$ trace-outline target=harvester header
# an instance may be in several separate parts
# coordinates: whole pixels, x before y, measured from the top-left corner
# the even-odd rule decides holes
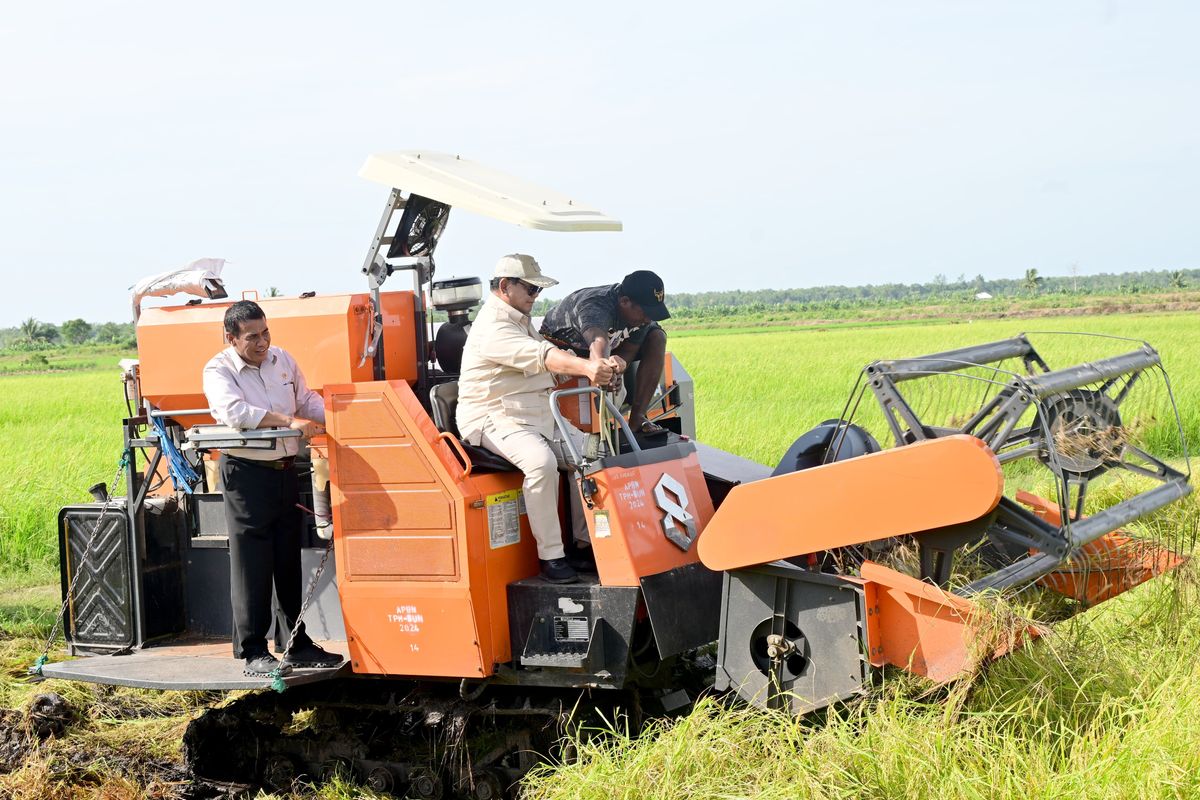
[[[701,557],[710,568],[726,570],[717,686],[734,688],[748,700],[804,711],[863,691],[868,672],[842,640],[858,637],[870,667],[896,666],[940,682],[971,673],[984,660],[1004,654],[1041,629],[1024,622],[996,643],[989,596],[1034,592],[1052,593],[1055,619],[1115,596],[1182,563],[1194,532],[1129,527],[1190,492],[1190,463],[1170,385],[1157,353],[1146,343],[1108,337],[1043,334],[1049,348],[1061,353],[1119,351],[1055,370],[1026,336],[917,357],[873,362],[866,366],[839,419],[830,420],[796,441],[770,479],[734,487],[701,538]]]

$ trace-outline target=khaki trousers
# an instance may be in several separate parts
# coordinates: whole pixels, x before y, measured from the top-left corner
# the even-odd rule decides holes
[[[539,559],[546,560],[562,558],[565,554],[558,509],[560,469],[568,469],[569,455],[564,444],[558,437],[562,434],[556,429],[554,440],[528,429],[501,433],[489,424],[482,433],[482,445],[512,462],[524,473],[523,491],[528,520],[537,545]],[[574,539],[584,542],[588,541],[587,526],[577,482],[572,479],[569,495]],[[586,436],[580,431],[571,427],[570,434],[577,450],[582,452]]]

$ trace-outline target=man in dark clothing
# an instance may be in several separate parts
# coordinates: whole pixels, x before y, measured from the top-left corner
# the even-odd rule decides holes
[[[665,355],[666,333],[657,323],[671,316],[664,303],[665,293],[662,279],[651,271],[641,270],[628,274],[620,284],[580,289],[570,294],[548,311],[539,332],[548,340],[572,350],[580,357],[602,359],[614,356],[619,359],[618,373],[623,372],[626,364],[636,360],[642,361],[635,378],[628,422],[635,432],[650,435],[662,434],[664,429],[646,419],[647,408],[661,377]]]

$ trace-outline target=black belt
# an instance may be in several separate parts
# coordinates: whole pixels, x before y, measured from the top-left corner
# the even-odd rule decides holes
[[[294,465],[295,457],[286,457],[281,459],[269,460],[259,460],[243,458],[223,453],[223,457],[228,458],[237,463],[268,469],[279,471],[289,469]]]

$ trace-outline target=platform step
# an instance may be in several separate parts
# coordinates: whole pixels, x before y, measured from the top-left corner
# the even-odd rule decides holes
[[[521,656],[521,666],[553,667],[558,668],[583,668],[587,657],[585,653],[528,653]]]
[[[232,657],[229,641],[206,641],[151,647],[125,655],[99,655],[46,663],[41,672],[47,678],[154,689],[181,690],[257,690],[271,688],[272,680],[264,676],[247,676],[242,673],[244,661]],[[296,669],[284,677],[285,686],[291,686],[328,680],[351,673],[349,663],[345,662],[337,669]],[[344,642],[321,642],[328,650],[346,653]]]

